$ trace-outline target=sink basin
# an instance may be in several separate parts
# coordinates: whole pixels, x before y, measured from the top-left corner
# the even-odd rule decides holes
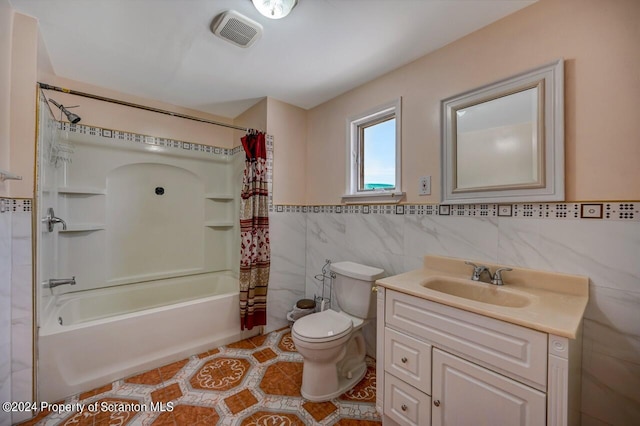
[[[451,295],[475,301],[499,306],[519,308],[529,305],[531,301],[527,296],[510,291],[508,288],[494,285],[467,280],[437,276],[426,279],[421,285],[426,288]]]

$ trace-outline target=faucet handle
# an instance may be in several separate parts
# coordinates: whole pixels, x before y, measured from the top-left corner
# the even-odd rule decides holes
[[[465,260],[465,264],[472,266],[474,269],[471,278],[471,280],[475,281],[479,281],[481,276],[484,271],[487,271],[490,276],[491,274],[489,270],[486,266],[482,265],[477,265],[471,262]]]
[[[514,270],[512,268],[504,267],[505,268],[500,268],[496,270],[491,282],[496,285],[503,285],[504,283],[502,277],[502,272],[505,271],[510,271]]]
[[[48,232],[53,232],[54,226],[54,224],[59,223],[61,223],[63,227],[63,231],[67,231],[67,225],[65,221],[55,216],[55,213],[53,208],[49,207],[47,210],[47,215],[46,217],[42,219],[42,222],[46,224]]]
[[[480,267],[472,262],[468,261],[465,261],[464,263],[473,267],[473,272],[471,278],[471,280],[478,281],[479,279],[479,275]]]

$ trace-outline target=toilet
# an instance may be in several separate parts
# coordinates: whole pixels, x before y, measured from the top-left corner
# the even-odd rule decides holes
[[[328,401],[353,388],[364,376],[366,372],[365,354],[366,348],[361,328],[376,315],[376,295],[372,290],[376,279],[381,278],[385,272],[381,269],[350,262],[331,263],[331,270],[336,274],[333,283],[335,296],[342,312],[329,309],[308,315],[296,321],[292,328],[292,337],[296,348],[304,359],[301,393],[304,398],[314,402]]]

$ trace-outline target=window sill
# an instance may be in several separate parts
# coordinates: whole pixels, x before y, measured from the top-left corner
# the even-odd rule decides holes
[[[373,192],[353,194],[346,194],[342,196],[342,202],[346,204],[397,204],[402,201],[405,196],[405,192],[398,192],[381,191],[377,192]]]

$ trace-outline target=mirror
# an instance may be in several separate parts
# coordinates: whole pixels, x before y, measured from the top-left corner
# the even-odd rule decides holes
[[[542,201],[563,201],[564,195],[563,61],[559,60],[552,63],[501,81],[446,99],[442,101],[442,162],[443,203],[468,203]]]

